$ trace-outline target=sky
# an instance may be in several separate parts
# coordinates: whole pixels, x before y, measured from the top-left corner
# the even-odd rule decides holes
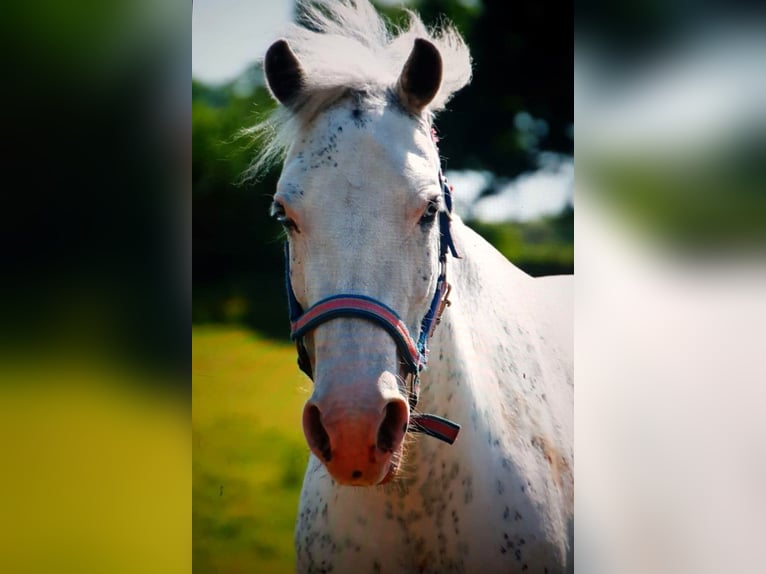
[[[192,60],[192,72],[194,78],[213,84],[222,83],[232,79],[254,61],[262,56],[281,28],[288,24],[292,15],[294,0],[195,0],[193,7],[192,31],[193,35]],[[380,0],[384,4],[407,4],[406,0]]]
[[[278,31],[289,22],[292,15],[293,0],[195,0],[193,7],[192,24],[193,43],[192,48],[192,73],[194,78],[213,84],[225,82],[234,78],[250,64],[263,55]]]

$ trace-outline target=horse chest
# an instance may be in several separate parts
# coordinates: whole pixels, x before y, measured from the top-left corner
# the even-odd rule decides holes
[[[374,490],[335,486],[321,469],[321,465],[312,458],[304,485],[296,534],[296,545],[299,572],[394,572],[398,573],[531,572],[557,572],[558,545],[547,537],[529,491],[530,485],[517,478],[509,464],[505,469],[500,456],[497,468],[488,466],[471,470],[436,447],[419,452],[413,471],[419,477],[387,488]]]

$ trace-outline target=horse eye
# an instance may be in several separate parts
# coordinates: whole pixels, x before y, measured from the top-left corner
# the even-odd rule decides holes
[[[436,215],[439,209],[437,200],[430,200],[426,209],[420,219],[420,224],[426,224],[434,221]]]
[[[284,206],[280,201],[274,201],[270,208],[270,215],[284,227],[288,231],[295,230],[293,231],[299,232],[298,228],[294,221],[287,216]]]

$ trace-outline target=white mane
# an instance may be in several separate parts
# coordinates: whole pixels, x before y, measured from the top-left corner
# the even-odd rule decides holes
[[[291,25],[280,37],[287,40],[305,72],[304,91],[293,112],[281,107],[269,117],[246,131],[261,143],[261,148],[249,171],[253,176],[281,157],[302,126],[317,114],[351,91],[364,93],[372,97],[383,96],[396,82],[417,38],[427,39],[438,48],[443,62],[442,82],[439,91],[428,107],[427,114],[442,110],[452,95],[471,80],[471,60],[469,51],[457,30],[447,22],[429,31],[415,13],[407,11],[409,20],[405,28],[397,30],[381,17],[367,0],[298,0],[298,7],[301,23]]]

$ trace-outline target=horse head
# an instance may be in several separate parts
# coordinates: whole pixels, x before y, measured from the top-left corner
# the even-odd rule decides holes
[[[383,84],[362,79],[339,86],[313,77],[285,39],[271,45],[263,62],[268,86],[296,127],[287,151],[271,210],[284,227],[289,241],[288,275],[295,304],[304,310],[338,294],[368,299],[392,311],[410,334],[419,334],[439,284],[441,235],[439,217],[446,209],[440,176],[438,152],[432,137],[429,106],[441,89],[443,68],[439,49],[426,39],[416,38],[394,81]],[[303,411],[303,431],[312,453],[320,459],[336,482],[347,485],[378,485],[394,477],[402,460],[403,441],[411,419],[410,397],[413,372],[398,340],[377,322],[347,313],[322,322],[300,337],[307,371],[313,376],[314,390]]]

